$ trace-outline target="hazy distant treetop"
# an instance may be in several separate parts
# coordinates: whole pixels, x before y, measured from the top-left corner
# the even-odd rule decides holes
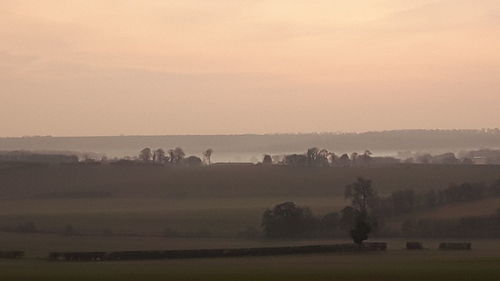
[[[211,163],[211,157],[213,153],[213,149],[211,148],[208,149],[203,152],[203,156],[207,163],[208,164],[210,165]]]
[[[162,164],[163,163],[166,161],[166,154],[164,150],[160,148],[158,149],[156,149],[153,154],[153,162]]]
[[[265,155],[264,155],[262,163],[265,164],[272,164],[273,161],[271,155],[267,154]]]
[[[199,157],[195,156],[190,156],[186,158],[182,161],[184,162],[186,166],[191,167],[197,167],[202,165],[202,161]]]
[[[139,159],[144,162],[150,162],[152,159],[152,150],[148,147],[145,148],[141,150],[139,155]]]
[[[168,150],[170,162],[175,164],[179,163],[184,159],[185,155],[185,153],[182,148],[178,147]]]
[[[299,236],[310,230],[314,222],[314,219],[312,213],[309,208],[297,206],[294,202],[285,202],[274,206],[272,209],[267,209],[262,216],[262,221],[261,225],[266,236],[274,238],[294,237]]]

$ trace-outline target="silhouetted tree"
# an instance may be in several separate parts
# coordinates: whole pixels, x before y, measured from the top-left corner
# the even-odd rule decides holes
[[[309,148],[306,153],[307,161],[307,165],[310,166],[320,167],[329,165],[328,159],[329,155],[329,152],[325,149],[320,149],[316,147],[312,147],[314,148]]]
[[[147,147],[141,150],[139,155],[139,159],[144,162],[150,162],[152,159],[152,150],[149,148]]]
[[[350,159],[352,164],[356,164],[358,159],[358,154],[357,152],[353,152],[352,154],[351,152],[351,156]]]
[[[272,157],[270,155],[266,154],[267,155],[264,155],[262,163],[265,164],[272,164]]]
[[[294,237],[298,237],[311,230],[314,224],[314,219],[309,208],[305,207],[300,207],[292,202],[287,202],[276,205],[273,209],[267,209],[262,216],[262,226],[266,236],[274,238]]]
[[[378,200],[378,196],[372,186],[371,180],[367,180],[360,177],[357,181],[347,186],[346,185],[345,198],[351,200],[351,207],[354,214],[354,224],[351,229],[350,234],[354,242],[358,244],[367,239],[369,234],[374,226],[376,226],[376,221],[375,216],[371,215],[374,211]]]
[[[169,155],[169,159],[171,163],[176,164],[177,164],[181,163],[185,156],[185,154],[182,148],[178,147],[174,148],[176,149],[171,149],[168,151]]]
[[[338,157],[334,152],[330,152],[328,157],[329,159],[329,163],[330,161],[331,165],[335,165],[338,161]]]
[[[372,181],[359,177],[355,182],[346,186],[345,195],[346,199],[351,199],[351,206],[355,209],[361,211],[367,211],[371,208],[372,210],[375,205],[376,201],[378,197],[375,191],[372,187]]]
[[[203,152],[203,156],[209,166],[211,163],[211,157],[213,153],[213,149],[210,148],[208,149],[207,150]]]
[[[283,160],[283,162],[285,165],[294,166],[303,166],[307,165],[307,156],[299,154],[293,154],[289,155],[286,155]]]
[[[164,150],[160,148],[156,150],[155,150],[153,154],[153,162],[163,164],[161,163],[165,163],[166,159],[166,154]]]
[[[330,153],[325,149],[321,149],[318,153],[316,160],[316,166],[325,167],[329,166],[329,161]]]
[[[310,166],[314,166],[316,163],[317,158],[320,150],[316,147],[312,147],[314,148],[309,148],[306,153],[307,160],[307,164]]]
[[[356,214],[354,226],[350,232],[350,234],[353,240],[356,244],[361,244],[364,240],[368,239],[368,234],[371,232],[372,228],[371,224],[370,224],[368,216],[366,212],[360,212]]]
[[[343,166],[349,166],[350,162],[351,162],[349,157],[348,154],[342,154],[338,161],[339,164]]]
[[[189,167],[197,167],[202,165],[202,161],[199,157],[195,156],[190,156],[186,158],[182,161]]]

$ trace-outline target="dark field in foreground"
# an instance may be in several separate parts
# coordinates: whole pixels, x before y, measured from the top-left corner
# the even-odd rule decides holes
[[[348,280],[403,281],[422,280],[500,280],[500,242],[496,240],[473,240],[473,250],[464,252],[446,252],[435,250],[412,252],[402,250],[405,240],[375,239],[390,243],[387,253],[357,254],[343,254],[223,259],[208,259],[130,262],[66,263],[40,260],[33,257],[47,257],[49,251],[101,251],[255,247],[338,243],[347,241],[283,241],[227,239],[246,226],[258,227],[263,209],[286,200],[295,200],[298,204],[310,206],[317,215],[340,210],[346,203],[343,198],[344,186],[361,176],[372,179],[375,187],[381,194],[408,188],[419,190],[446,188],[450,183],[475,182],[489,182],[500,178],[500,166],[455,166],[399,165],[378,167],[328,168],[303,168],[250,166],[240,167],[207,167],[191,169],[174,169],[146,166],[46,166],[12,167],[0,169],[0,227],[11,227],[28,222],[36,223],[38,233],[0,232],[0,250],[25,250],[28,258],[14,261],[0,260],[0,280],[93,280]],[[498,202],[495,198],[472,203],[465,209],[454,206],[436,210],[440,217],[468,213],[470,209],[480,208],[485,214],[496,210]],[[161,237],[165,228],[188,232],[209,231],[213,238],[177,238]],[[63,236],[64,227],[69,224],[84,235]],[[438,241],[423,241],[426,248],[435,249]]]
[[[51,280],[146,280],[150,281],[161,280],[280,280],[286,281],[303,280],[382,281],[410,281],[415,280],[438,281],[451,280],[455,281],[468,280],[500,280],[500,257],[487,257],[476,251],[466,252],[448,252],[434,251],[410,252],[399,250],[392,250],[385,253],[329,255],[318,255],[254,258],[175,260],[151,262],[116,262],[82,263],[52,262],[37,260],[0,261],[0,280],[30,281]]]

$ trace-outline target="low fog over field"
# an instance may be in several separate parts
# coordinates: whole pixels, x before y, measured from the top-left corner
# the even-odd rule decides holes
[[[71,151],[85,153],[93,153],[110,157],[135,156],[143,147],[170,147],[181,146],[188,154],[199,155],[208,148],[214,149],[213,162],[256,162],[261,160],[263,154],[281,154],[302,152],[311,147],[321,147],[337,153],[371,150],[376,156],[395,156],[400,152],[457,152],[461,150],[485,148],[500,148],[500,130],[402,130],[395,131],[356,133],[289,134],[255,135],[196,135],[174,136],[113,136],[91,137],[48,137],[0,138],[0,150],[65,151]]]

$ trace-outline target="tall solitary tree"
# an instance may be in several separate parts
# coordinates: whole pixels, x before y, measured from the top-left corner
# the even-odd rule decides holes
[[[359,177],[356,182],[346,186],[345,197],[351,200],[351,216],[353,216],[350,234],[355,243],[360,244],[365,240],[368,239],[368,235],[376,225],[377,222],[373,213],[377,203],[378,197],[375,191],[372,187],[372,181]]]
[[[261,225],[266,236],[272,238],[280,238],[299,237],[310,231],[314,224],[314,218],[309,208],[297,206],[294,202],[285,202],[275,206],[271,209],[267,209],[262,216],[262,221]]]
[[[203,152],[203,156],[207,164],[210,165],[211,163],[211,157],[213,153],[213,149],[210,148],[208,149],[207,150]]]

